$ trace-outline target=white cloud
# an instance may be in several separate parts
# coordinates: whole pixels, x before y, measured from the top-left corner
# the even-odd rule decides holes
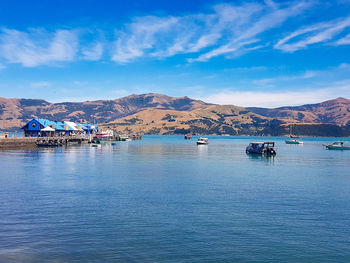
[[[52,86],[52,83],[50,82],[44,81],[40,81],[42,82],[36,82],[30,83],[30,86],[33,88],[46,88]]]
[[[86,60],[91,61],[95,61],[100,60],[103,54],[103,44],[101,43],[96,43],[96,44],[90,47],[82,48],[82,50],[81,52],[83,56],[83,59]]]
[[[348,35],[332,43],[329,42],[341,33],[346,29],[350,27],[350,17],[340,20],[338,19],[333,21],[320,23],[302,28],[297,30],[286,37],[280,40],[276,43],[274,47],[278,49],[282,50],[286,52],[293,52],[298,50],[303,49],[311,45],[319,43],[327,42],[334,45],[341,45],[350,44],[350,36]]]
[[[229,57],[233,57],[238,56],[248,51],[262,48],[266,46],[259,38],[260,35],[268,30],[279,26],[289,18],[303,12],[311,5],[311,1],[297,1],[290,4],[277,4],[272,1],[266,1],[266,4],[250,3],[243,3],[242,5],[226,4],[217,5],[213,7],[213,12],[205,14],[197,14],[174,17],[163,17],[147,16],[137,18],[122,31],[117,31],[117,39],[115,43],[115,50],[112,57],[113,60],[120,63],[126,63],[141,57],[153,57],[162,58],[172,56],[179,54],[205,52],[205,53],[194,58],[189,59],[189,61],[206,61],[216,56],[225,55]]]
[[[281,25],[285,20],[302,12],[311,5],[309,3],[302,1],[295,3],[293,3],[289,6],[285,8],[280,8],[276,4],[271,2],[266,6],[259,8],[244,10],[240,10],[246,17],[246,21],[232,30],[230,38],[226,44],[219,46],[208,52],[199,56],[197,59],[192,59],[189,61],[206,61],[214,57],[225,54],[229,54],[232,56],[238,56],[250,50],[255,50],[264,47],[266,44],[261,45],[258,36],[266,31]]]
[[[144,56],[146,50],[151,50],[157,42],[157,35],[167,33],[171,27],[176,24],[178,19],[173,17],[165,18],[153,17],[148,17],[137,18],[132,24],[128,26],[129,34],[124,32],[117,32],[118,36],[118,40],[116,42],[116,50],[112,57],[113,61],[124,63],[134,59],[138,57]]]
[[[53,33],[49,33],[42,30],[32,30],[28,32],[23,32],[12,29],[2,29],[0,35],[0,56],[6,61],[10,63],[19,63],[26,67],[34,67],[40,65],[45,65],[57,62],[62,62],[73,61],[77,52],[78,44],[78,40],[75,32],[67,30],[58,30]]]
[[[342,86],[335,86],[331,88],[314,90],[304,90],[301,92],[297,91],[275,92],[265,92],[243,91],[229,91],[231,90],[224,91],[205,97],[201,97],[197,98],[206,102],[218,104],[226,104],[247,107],[264,107],[271,108],[283,106],[293,106],[314,103],[318,103],[332,98],[336,98],[340,96],[350,98],[350,84],[346,84]]]
[[[350,43],[350,34],[346,35],[345,37],[341,38],[336,41],[335,41],[334,45],[338,46],[343,45],[349,45]]]

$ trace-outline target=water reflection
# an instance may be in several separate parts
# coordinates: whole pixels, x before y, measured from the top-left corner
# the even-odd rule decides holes
[[[254,161],[261,161],[271,165],[274,165],[275,163],[275,157],[277,156],[271,155],[266,155],[256,154],[252,154],[246,153],[247,158]]]

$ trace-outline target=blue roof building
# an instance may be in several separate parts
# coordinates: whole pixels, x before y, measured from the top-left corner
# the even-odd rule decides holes
[[[69,122],[51,121],[51,120],[35,118],[22,127],[24,131],[26,137],[54,136],[66,136],[74,134],[91,134],[95,131],[97,131],[97,125],[87,124],[78,124],[73,122]]]

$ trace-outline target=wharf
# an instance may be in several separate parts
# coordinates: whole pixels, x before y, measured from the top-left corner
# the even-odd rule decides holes
[[[38,137],[34,138],[32,137],[10,138],[0,138],[0,149],[12,149],[31,148],[35,148],[39,146],[61,146],[66,145],[86,143],[90,142],[90,138],[86,136],[65,136],[57,137],[59,136],[55,137]]]
[[[37,147],[36,144],[37,139],[35,138],[0,138],[0,149],[8,149],[27,148],[35,148]]]

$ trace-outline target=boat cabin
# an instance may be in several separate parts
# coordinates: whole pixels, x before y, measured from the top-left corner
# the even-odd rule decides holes
[[[275,148],[274,150],[275,143],[273,142],[252,142],[246,147],[246,151],[247,153],[260,154],[275,155],[276,153]]]

